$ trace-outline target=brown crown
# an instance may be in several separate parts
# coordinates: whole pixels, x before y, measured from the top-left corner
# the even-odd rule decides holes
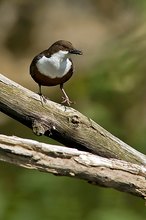
[[[48,49],[49,54],[52,54],[59,51],[60,50],[69,51],[70,53],[77,54],[81,55],[82,53],[81,51],[74,48],[71,42],[63,40],[58,40],[60,41],[57,41],[51,45]]]

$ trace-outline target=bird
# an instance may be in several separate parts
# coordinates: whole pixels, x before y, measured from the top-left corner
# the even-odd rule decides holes
[[[43,51],[34,57],[30,65],[30,74],[34,81],[38,84],[39,88],[39,92],[38,94],[45,99],[42,93],[41,88],[43,86],[53,86],[60,85],[60,88],[63,94],[63,99],[62,103],[66,103],[70,106],[72,102],[70,100],[65,91],[63,87],[64,83],[70,79],[74,72],[74,66],[71,57],[72,54],[81,55],[83,54],[81,50],[75,49],[71,42],[64,40],[59,40],[54,43],[47,49]]]

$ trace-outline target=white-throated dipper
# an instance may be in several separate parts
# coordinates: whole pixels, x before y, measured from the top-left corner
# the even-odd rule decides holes
[[[70,106],[71,102],[65,91],[63,87],[64,83],[69,80],[72,75],[74,71],[74,68],[73,63],[70,57],[72,53],[73,54],[82,55],[82,51],[75,49],[70,41],[60,40],[53,44],[47,49],[35,56],[31,63],[30,68],[30,74],[36,83],[38,83],[39,87],[39,95],[42,96],[41,87],[42,86],[53,86],[60,85],[60,88],[64,96],[63,98],[63,102],[61,103],[66,103]]]

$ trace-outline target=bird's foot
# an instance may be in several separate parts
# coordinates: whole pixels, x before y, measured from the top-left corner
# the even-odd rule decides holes
[[[47,99],[49,99],[42,94],[39,93],[37,94],[41,97],[40,98],[42,104],[47,102]]]
[[[62,97],[63,101],[60,103],[64,104],[67,103],[69,107],[70,106],[72,106],[70,105],[76,103],[71,101],[70,101],[68,97]]]

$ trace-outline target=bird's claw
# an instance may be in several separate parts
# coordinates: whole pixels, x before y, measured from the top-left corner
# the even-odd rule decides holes
[[[47,97],[46,97],[42,94],[38,93],[40,97],[40,99],[42,104],[47,102]]]
[[[69,106],[75,102],[70,101],[68,97],[62,97],[63,101],[61,102],[62,104],[67,103],[68,105]]]

